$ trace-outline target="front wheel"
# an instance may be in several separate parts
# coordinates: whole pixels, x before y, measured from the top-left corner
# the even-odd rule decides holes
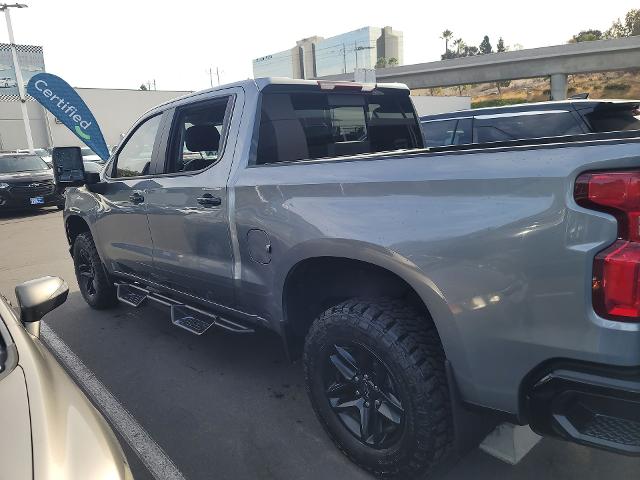
[[[304,360],[307,390],[315,411],[323,426],[340,449],[357,464],[378,476],[401,478],[413,478],[431,470],[443,459],[452,442],[453,430],[444,364],[444,355],[437,332],[430,319],[399,300],[385,300],[351,299],[327,310],[314,322],[306,338]]]
[[[117,303],[116,288],[109,280],[90,233],[86,232],[78,235],[75,240],[73,246],[73,257],[76,276],[81,294],[85,300],[92,308],[99,309],[105,309],[113,306]]]

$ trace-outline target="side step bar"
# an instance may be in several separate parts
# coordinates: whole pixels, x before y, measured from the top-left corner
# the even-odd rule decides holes
[[[116,283],[118,300],[125,304],[136,308],[141,306],[147,300],[149,300],[170,308],[171,314],[171,320],[173,324],[190,332],[197,335],[203,335],[210,327],[215,326],[236,333],[253,333],[254,329],[192,306],[190,306],[155,292],[152,292],[138,285],[123,283]]]

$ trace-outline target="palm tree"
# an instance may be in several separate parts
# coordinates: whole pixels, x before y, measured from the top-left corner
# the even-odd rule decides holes
[[[458,55],[460,54],[462,49],[464,48],[465,44],[462,38],[457,38],[453,43],[455,47],[456,45],[456,51]]]
[[[448,44],[449,40],[453,37],[453,32],[448,29],[445,29],[447,30],[443,31],[440,38],[445,40],[445,52],[446,54],[449,50],[448,48]]]

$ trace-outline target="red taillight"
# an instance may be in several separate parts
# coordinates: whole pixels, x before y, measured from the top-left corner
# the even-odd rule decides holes
[[[618,222],[618,240],[611,246],[601,252],[595,257],[592,281],[594,308],[599,315],[622,321],[640,321],[640,171],[586,173],[577,178],[575,189],[575,198],[577,203],[586,208],[607,212],[615,216]]]

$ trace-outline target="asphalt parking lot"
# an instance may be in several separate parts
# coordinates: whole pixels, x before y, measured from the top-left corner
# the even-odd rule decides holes
[[[122,306],[110,311],[95,312],[85,304],[78,291],[62,225],[62,214],[54,209],[0,216],[0,290],[12,300],[14,284],[43,275],[58,275],[66,279],[71,289],[68,301],[46,318],[46,323],[63,340],[165,452],[188,480],[209,479],[364,479],[371,478],[344,458],[328,439],[315,419],[304,391],[301,365],[287,363],[276,337],[265,331],[245,336],[213,331],[199,337],[172,326],[166,313],[153,307],[136,309]],[[448,472],[438,475],[444,479],[567,479],[636,478],[640,469],[640,459],[628,458],[544,438],[519,465],[513,468],[476,449]],[[123,443],[136,480],[154,478],[133,449]]]

